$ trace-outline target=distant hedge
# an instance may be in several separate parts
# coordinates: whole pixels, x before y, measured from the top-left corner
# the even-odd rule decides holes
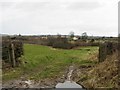
[[[8,63],[13,67],[15,67],[19,65],[20,61],[17,59],[22,56],[20,55],[23,55],[23,43],[21,41],[17,40],[2,40],[2,59],[4,63]],[[5,67],[4,65],[3,67]]]
[[[55,42],[52,47],[55,48],[57,48],[68,49],[72,49],[73,47],[73,45],[67,42]]]

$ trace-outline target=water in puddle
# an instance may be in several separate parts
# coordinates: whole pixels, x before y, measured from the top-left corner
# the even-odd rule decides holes
[[[81,88],[82,90],[82,86],[71,80],[71,77],[74,70],[74,68],[75,67],[71,66],[69,68],[69,73],[67,75],[67,80],[63,83],[58,83],[56,86],[56,88]]]
[[[65,83],[58,83],[56,86],[56,88],[82,88],[82,86],[81,86],[75,82],[67,81],[63,82]]]

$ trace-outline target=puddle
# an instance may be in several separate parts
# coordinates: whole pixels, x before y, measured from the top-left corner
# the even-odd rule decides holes
[[[74,70],[74,66],[70,66],[69,69],[69,71],[67,75],[67,80],[63,83],[59,83],[54,87],[57,88],[81,88],[82,90],[82,86],[73,81],[72,82],[71,76],[72,78],[72,74]]]
[[[63,82],[65,83],[58,83],[56,86],[56,88],[82,88],[82,86],[81,86],[75,82],[67,81]]]

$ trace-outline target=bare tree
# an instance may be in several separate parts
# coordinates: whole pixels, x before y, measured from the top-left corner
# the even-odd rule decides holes
[[[85,41],[87,40],[88,36],[86,32],[85,32],[83,33],[82,34],[82,40]]]
[[[74,37],[74,32],[72,30],[69,34],[71,39]]]

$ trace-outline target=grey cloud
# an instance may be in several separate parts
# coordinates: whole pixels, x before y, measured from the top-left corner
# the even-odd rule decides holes
[[[49,2],[51,1],[47,2],[27,2],[19,3],[18,6],[17,4],[15,8],[18,9],[29,11],[40,10],[47,10],[45,9],[52,10],[56,10],[61,8],[65,8],[61,6],[64,5],[68,5],[69,3],[53,2]]]
[[[44,7],[48,4],[50,3],[48,2],[22,2],[24,3],[19,3],[18,6],[17,4],[15,8],[18,9],[22,9],[28,11],[39,9]]]
[[[12,7],[15,3],[16,2],[0,2],[0,8],[3,8],[1,9],[6,10]]]
[[[74,3],[70,2],[50,2],[46,1],[48,2],[21,2],[19,3],[7,2],[0,4],[2,7],[6,9],[7,8],[11,8],[9,7],[14,6],[14,9],[25,11],[34,11],[38,10],[51,9],[58,9],[62,8],[60,9],[64,8],[62,9],[77,10],[92,10],[98,8],[102,6],[99,2],[72,2]]]
[[[98,8],[102,6],[99,2],[74,2],[76,3],[71,3],[67,8],[71,10],[92,10]]]
[[[57,29],[55,30],[60,29],[67,29],[71,28],[74,29],[72,28],[76,29],[81,27],[80,24],[78,25],[68,25],[56,26],[50,26],[49,29]]]

